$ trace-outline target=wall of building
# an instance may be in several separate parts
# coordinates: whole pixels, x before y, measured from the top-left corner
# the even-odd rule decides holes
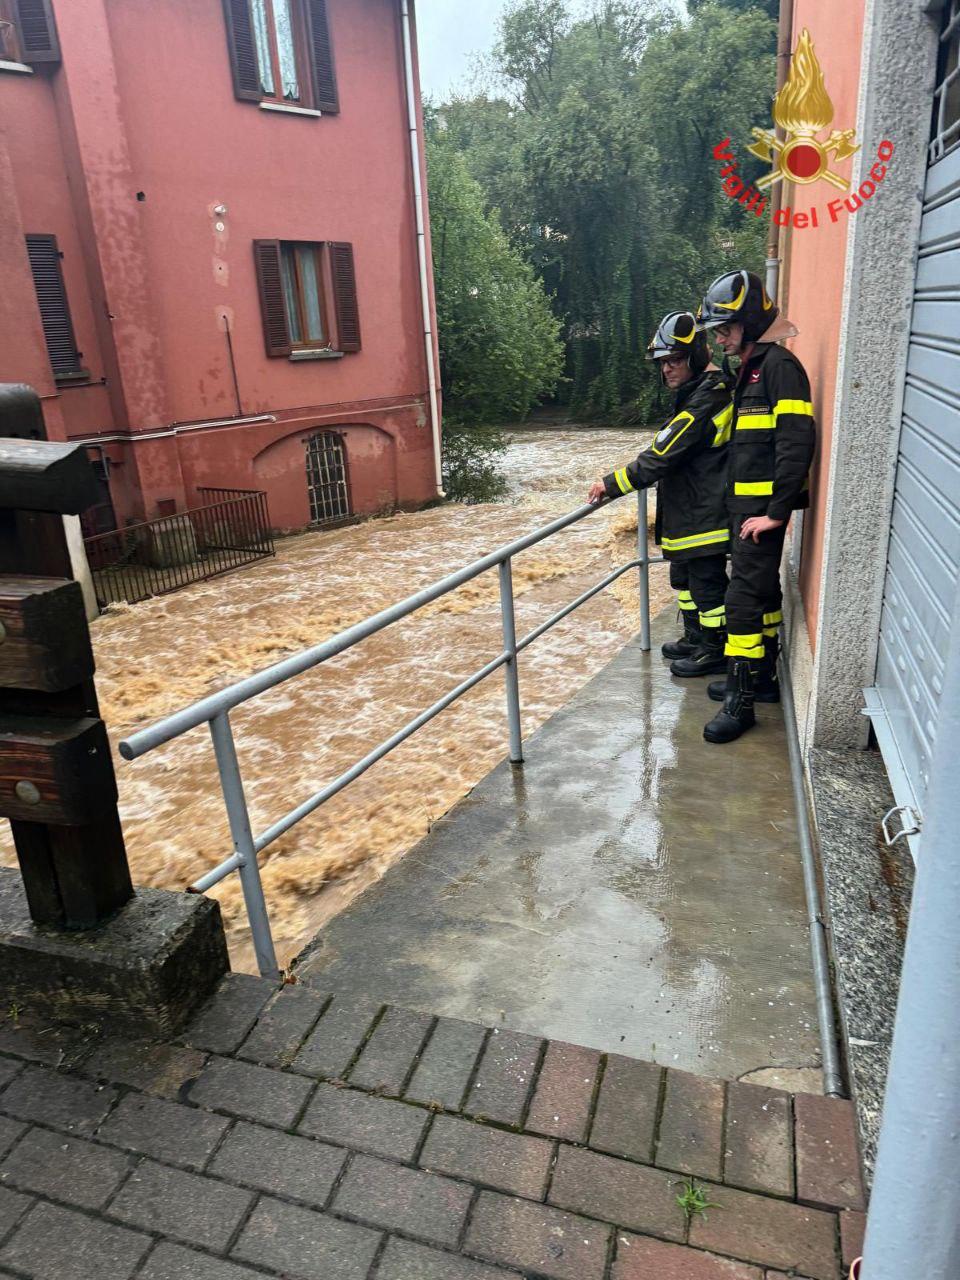
[[[327,420],[366,425],[350,432],[357,512],[421,503],[435,494],[399,13],[397,0],[328,0],[341,112],[320,118],[269,111],[234,96],[222,5],[199,0],[55,0],[64,63],[29,75],[0,74],[0,109],[21,228],[57,234],[77,341],[91,380],[84,386],[55,386],[38,339],[39,317],[19,228],[0,239],[0,269],[16,283],[17,313],[27,317],[0,345],[0,379],[30,381],[43,395],[48,431],[54,437],[104,440],[118,517],[152,516],[161,501],[189,502],[197,483],[253,486],[266,449],[277,448],[270,474],[277,522],[289,527],[306,509],[304,460],[279,442]],[[349,241],[354,247],[363,349],[338,359],[296,362],[266,356],[253,254],[253,240]],[[185,434],[181,423],[266,416],[272,421]],[[282,455],[291,465],[286,475],[274,465]]]

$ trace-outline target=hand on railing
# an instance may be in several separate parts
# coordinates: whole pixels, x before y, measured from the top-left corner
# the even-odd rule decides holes
[[[602,480],[597,480],[590,488],[588,495],[588,502],[593,505],[600,505],[606,500],[606,490]]]

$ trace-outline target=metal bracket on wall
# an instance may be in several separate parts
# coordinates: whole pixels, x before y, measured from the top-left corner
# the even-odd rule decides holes
[[[889,848],[893,846],[900,840],[921,834],[922,818],[912,806],[904,804],[893,807],[882,817],[881,824],[885,842]],[[895,815],[900,817],[900,829],[895,835],[891,832],[890,821]]]

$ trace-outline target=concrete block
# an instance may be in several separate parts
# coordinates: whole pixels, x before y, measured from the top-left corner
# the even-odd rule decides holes
[[[67,1023],[92,1023],[129,1034],[166,1036],[175,1033],[212,991],[229,965],[219,906],[214,899],[143,888],[110,920],[90,930],[66,932],[32,923],[18,871],[0,868],[0,986],[8,997],[33,1015]]]

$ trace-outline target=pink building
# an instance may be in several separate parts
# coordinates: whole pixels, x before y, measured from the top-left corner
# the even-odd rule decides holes
[[[48,437],[87,442],[110,490],[99,516],[101,527],[193,506],[198,485],[265,489],[274,525],[290,529],[318,520],[422,503],[436,495],[438,424],[429,247],[416,202],[422,175],[419,97],[412,15],[400,0],[0,0],[0,381],[28,382],[41,394]]]

